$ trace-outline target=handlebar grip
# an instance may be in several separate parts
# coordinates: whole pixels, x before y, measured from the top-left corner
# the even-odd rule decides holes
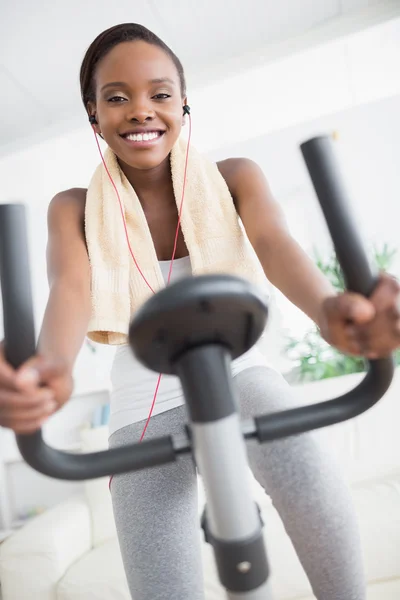
[[[355,225],[355,220],[351,210],[351,204],[348,197],[339,168],[338,162],[334,154],[332,139],[328,136],[319,136],[304,142],[300,147],[332,239],[337,257],[342,269],[346,284],[348,290],[359,293],[367,297],[371,295],[377,280],[377,276],[373,271],[365,253],[360,234]]]
[[[35,353],[35,334],[28,248],[25,213],[25,206],[21,204],[0,205],[0,275],[4,321],[4,346],[5,358],[14,368],[18,368]]]

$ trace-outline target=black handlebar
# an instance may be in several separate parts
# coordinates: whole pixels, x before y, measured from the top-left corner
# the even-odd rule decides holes
[[[311,139],[300,146],[307,167],[333,242],[338,260],[342,269],[347,289],[361,294],[368,297],[372,292],[376,283],[376,276],[373,272],[365,252],[359,231],[356,226],[354,217],[351,212],[351,204],[340,173],[337,160],[334,154],[331,138],[324,136]]]
[[[19,205],[0,205],[0,275],[2,286],[6,358],[16,369],[35,352],[35,340],[24,206]],[[301,145],[301,149],[316,192],[328,225],[339,260],[349,289],[369,296],[377,280],[370,267],[353,221],[349,215],[347,198],[335,160],[330,139],[325,136],[312,139]],[[23,457],[33,468],[47,475],[62,479],[77,480],[87,479],[145,468],[175,460],[176,453],[191,450],[189,439],[183,442],[168,436],[107,451],[81,455],[71,454],[51,448],[42,440],[41,429],[30,435],[17,435],[17,443]],[[261,441],[271,440],[340,422],[358,415],[369,408],[379,400],[389,387],[393,376],[394,366],[391,358],[370,361],[369,371],[363,381],[353,390],[337,399],[274,414],[257,417],[254,421],[254,431],[244,437],[256,437]]]
[[[0,278],[2,293],[4,324],[4,337],[5,355],[8,362],[16,369],[34,354],[36,349],[33,310],[32,293],[30,279],[29,257],[25,213],[25,208],[21,205],[0,205]]]
[[[300,147],[331,236],[340,265],[342,269],[347,289],[361,294],[367,297],[371,294],[376,284],[377,278],[373,272],[366,255],[360,235],[351,212],[351,205],[346,192],[333,149],[331,138],[327,136],[320,136],[303,143]],[[336,399],[268,416],[256,418],[258,437],[261,441],[271,440],[334,424],[357,416],[371,407],[385,394],[392,380],[394,369],[392,358],[370,361],[367,375],[356,388]]]

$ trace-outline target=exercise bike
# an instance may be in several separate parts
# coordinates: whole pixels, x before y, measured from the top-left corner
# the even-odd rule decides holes
[[[394,369],[392,358],[369,361],[367,375],[355,389],[332,400],[241,421],[230,372],[230,362],[254,346],[264,330],[268,314],[267,300],[258,288],[239,278],[226,275],[206,275],[182,280],[164,289],[149,299],[135,315],[129,326],[129,342],[135,357],[154,372],[179,375],[188,409],[189,421],[180,435],[168,435],[121,448],[81,455],[66,453],[48,446],[43,440],[41,429],[30,435],[17,435],[17,444],[24,459],[31,467],[48,476],[65,480],[83,480],[143,469],[176,461],[185,453],[191,453],[203,479],[206,503],[201,522],[207,542],[212,545],[220,580],[230,600],[264,600],[267,594],[269,571],[260,512],[252,496],[246,452],[246,440],[253,439],[263,443],[338,423],[357,416],[371,407],[384,395],[392,380]],[[3,302],[6,359],[16,368],[36,352],[25,215],[24,205],[0,205],[0,272]],[[346,194],[342,184],[331,141],[327,135],[308,140],[300,147],[330,232],[349,290],[370,296],[377,279],[370,267],[356,228],[350,216]]]

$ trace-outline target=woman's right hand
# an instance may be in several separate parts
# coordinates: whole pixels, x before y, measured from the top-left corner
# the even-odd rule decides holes
[[[5,360],[3,345],[1,342],[0,347],[0,425],[11,429],[18,434],[31,434],[40,428],[51,415],[61,408],[70,397],[73,390],[73,379],[71,370],[64,362],[39,355],[35,355],[16,370]]]

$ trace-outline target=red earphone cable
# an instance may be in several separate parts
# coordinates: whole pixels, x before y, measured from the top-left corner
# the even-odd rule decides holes
[[[123,206],[120,197],[119,193],[110,173],[105,162],[96,133],[94,125],[92,125],[93,130],[98,149],[104,166],[118,198],[119,205],[124,227],[128,247],[133,260],[140,274],[147,285],[154,295],[155,292],[145,277],[140,268],[133,253],[129,239]],[[178,220],[174,241],[173,253],[172,255],[167,282],[167,286],[170,282],[172,273],[173,263],[176,252],[180,226],[186,183],[187,169],[189,149],[191,137],[191,116],[189,112],[189,133],[186,153],[184,174],[184,178],[181,201],[179,209]],[[143,430],[139,441],[142,441],[153,413],[162,376],[160,372],[158,379],[150,411]],[[111,483],[111,477],[109,484]]]
[[[173,262],[175,256],[177,245],[182,212],[184,197],[185,193],[187,173],[188,157],[191,138],[191,116],[189,112],[189,133],[186,153],[184,173],[184,178],[183,182],[182,195],[181,199],[179,212],[178,217],[178,222],[176,231],[175,236],[173,252],[171,260],[167,283],[169,285],[172,272]]]
[[[112,178],[104,159],[99,143],[95,130],[93,125],[93,130],[95,135],[95,139],[101,156],[102,161],[109,178],[116,193],[118,199],[125,232],[126,238],[130,253],[133,259],[136,266],[145,282],[152,292],[153,294],[155,293],[153,289],[146,279],[139,266],[132,251],[128,235],[124,212],[122,204],[119,193]]]
[[[170,282],[172,271],[173,263],[176,251],[178,238],[184,198],[186,183],[187,166],[188,160],[188,156],[191,134],[191,117],[189,113],[189,134],[186,154],[184,176],[184,181],[182,191],[182,195],[181,199],[179,212],[178,217],[178,222],[176,231],[175,235],[173,252],[170,264],[169,272],[167,282],[167,286]],[[160,372],[158,379],[152,403],[148,417],[140,438],[140,441],[142,441],[153,413],[154,408],[157,396],[160,383],[161,381],[162,375]]]

